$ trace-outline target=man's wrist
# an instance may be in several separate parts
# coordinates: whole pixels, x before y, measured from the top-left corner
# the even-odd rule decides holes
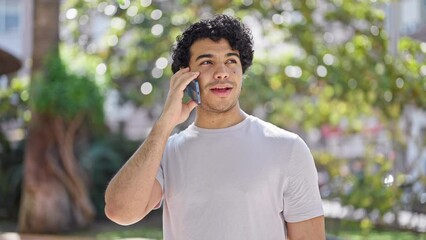
[[[168,136],[169,136],[176,126],[177,125],[174,125],[169,121],[168,120],[161,117],[155,122],[155,123],[152,130],[155,131],[162,133],[160,134],[164,134]]]

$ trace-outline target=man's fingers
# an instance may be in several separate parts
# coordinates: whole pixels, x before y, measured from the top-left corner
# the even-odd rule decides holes
[[[192,100],[184,104],[184,106],[186,109],[188,113],[192,111],[194,108],[198,106],[198,104],[194,101]]]
[[[170,88],[172,89],[176,89],[180,91],[183,91],[187,85],[198,77],[200,73],[198,72],[190,72],[188,67],[180,70],[173,75],[170,82]]]

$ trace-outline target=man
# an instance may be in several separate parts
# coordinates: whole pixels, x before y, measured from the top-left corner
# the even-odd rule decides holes
[[[163,203],[163,225],[164,239],[202,240],[207,239],[252,239],[256,240],[291,239],[325,239],[324,220],[317,180],[317,172],[310,152],[305,143],[296,135],[247,114],[240,108],[238,99],[242,88],[244,71],[251,65],[253,57],[253,46],[251,32],[238,20],[225,15],[219,15],[211,19],[203,20],[190,26],[179,38],[172,55],[172,69],[174,73],[170,81],[170,88],[162,113],[145,141],[111,181],[106,191],[106,215],[118,224],[127,225],[137,222]],[[201,105],[193,101],[182,103],[185,87],[196,78],[200,83]],[[195,121],[186,130],[170,136],[175,127],[186,120],[195,107],[196,113]]]

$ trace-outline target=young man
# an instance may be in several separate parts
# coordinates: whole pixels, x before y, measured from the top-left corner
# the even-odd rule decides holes
[[[213,18],[195,23],[183,32],[173,50],[172,76],[168,96],[162,113],[145,141],[111,181],[106,191],[106,215],[114,222],[124,225],[132,224],[144,218],[152,209],[157,208],[163,203],[163,231],[165,240],[174,239],[194,240],[217,239],[271,240],[278,239],[325,239],[323,211],[317,181],[317,173],[311,153],[304,142],[296,135],[245,113],[238,104],[245,70],[251,65],[253,57],[253,46],[251,32],[238,20],[225,15],[219,15]],[[197,106],[195,102],[182,103],[185,87],[196,78],[200,84],[201,104]],[[170,136],[175,127],[186,120],[195,107],[196,111],[195,122],[182,132]]]

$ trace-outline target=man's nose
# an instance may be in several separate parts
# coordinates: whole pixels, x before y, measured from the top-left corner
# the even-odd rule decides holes
[[[230,71],[226,66],[225,64],[221,64],[217,65],[217,66],[215,70],[214,77],[216,79],[228,79],[229,77],[229,71]]]

